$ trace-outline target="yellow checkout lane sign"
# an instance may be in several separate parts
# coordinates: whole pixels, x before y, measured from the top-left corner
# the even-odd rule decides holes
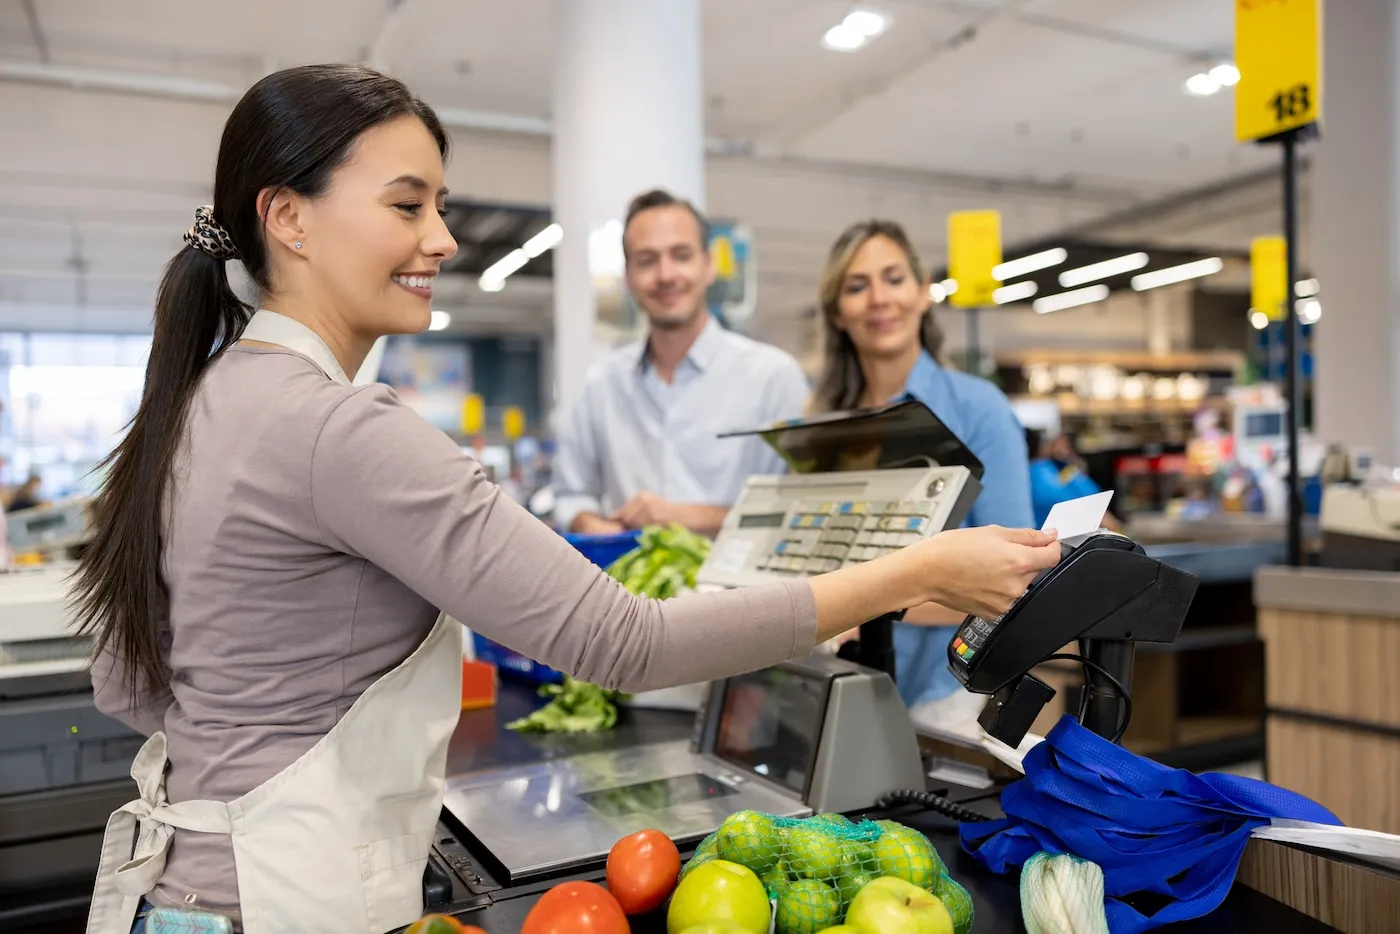
[[[1236,0],[1235,35],[1235,63],[1241,75],[1235,89],[1236,139],[1241,142],[1263,140],[1319,122],[1322,113],[1321,36],[1321,0]]]
[[[993,274],[993,270],[1002,263],[1001,227],[999,212],[992,210],[954,212],[948,217],[949,275],[958,285],[949,300],[953,305],[964,308],[988,307],[995,304],[994,294],[1000,283]]]
[[[1282,236],[1256,237],[1251,244],[1251,307],[1262,312],[1271,321],[1282,321],[1286,316],[1286,306],[1288,287],[1286,267],[1286,242]]]

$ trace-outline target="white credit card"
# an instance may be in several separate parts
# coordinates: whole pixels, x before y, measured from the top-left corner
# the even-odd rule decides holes
[[[1059,539],[1074,545],[1075,541],[1099,530],[1113,495],[1111,490],[1055,504],[1042,527],[1042,531],[1055,529]]]

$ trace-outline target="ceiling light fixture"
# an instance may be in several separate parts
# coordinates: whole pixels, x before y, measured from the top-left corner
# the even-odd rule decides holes
[[[1138,292],[1173,284],[1218,273],[1224,268],[1223,260],[1217,256],[1137,275],[1131,281],[1131,287]]]
[[[1269,320],[1267,316],[1263,311],[1256,309],[1252,309],[1249,314],[1249,320],[1252,327],[1257,330],[1263,330],[1267,328],[1269,324]]]
[[[1232,62],[1225,62],[1217,65],[1208,72],[1209,77],[1222,87],[1233,87],[1239,83],[1241,75],[1239,69]]]
[[[956,280],[951,278],[948,278],[939,283],[948,297],[956,293],[958,289],[958,284]]]
[[[1309,278],[1295,283],[1295,293],[1296,297],[1303,298],[1311,297],[1317,295],[1320,290],[1320,284],[1317,278]]]
[[[562,238],[562,227],[556,223],[552,223],[524,243],[522,249],[529,258],[535,258],[558,245]]]
[[[1067,260],[1068,252],[1063,248],[1054,248],[1005,262],[993,268],[992,277],[1002,282],[1024,275],[1061,264]]]
[[[822,44],[827,50],[846,52],[856,51],[887,30],[891,22],[891,17],[886,13],[864,8],[858,8],[847,15],[841,23],[828,29],[823,37]]]
[[[1100,284],[1037,299],[1033,304],[1033,309],[1038,314],[1045,314],[1102,301],[1109,296],[1111,290],[1105,285]]]
[[[438,331],[446,329],[450,324],[452,319],[449,313],[441,311],[432,311],[430,318],[429,331]]]
[[[1301,322],[1307,324],[1314,324],[1320,319],[1322,311],[1320,302],[1315,299],[1311,299],[1301,303],[1301,307],[1297,309],[1297,314]]]
[[[1222,88],[1218,80],[1207,73],[1202,72],[1194,75],[1187,79],[1184,85],[1184,89],[1187,94],[1198,97],[1207,97],[1215,94]]]
[[[556,247],[562,240],[563,234],[562,227],[556,223],[552,223],[527,240],[521,247],[511,251],[482,273],[478,281],[479,286],[483,291],[498,292],[503,289],[506,279],[522,268],[531,260]]]
[[[1059,284],[1064,287],[1074,287],[1141,269],[1149,263],[1148,253],[1139,252],[1065,271],[1059,277]]]
[[[941,283],[935,282],[929,284],[929,296],[932,302],[939,304],[943,303],[947,297],[947,293]]]
[[[993,301],[999,305],[1023,301],[1032,297],[1039,290],[1036,281],[1025,281],[1001,287],[993,291]]]

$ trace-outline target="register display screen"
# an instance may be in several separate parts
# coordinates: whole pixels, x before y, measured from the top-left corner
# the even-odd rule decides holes
[[[746,514],[741,516],[738,523],[738,528],[779,528],[783,526],[786,514],[779,512],[760,514]]]
[[[727,683],[715,743],[715,755],[774,781],[798,794],[803,794],[813,765],[826,703],[827,684],[825,680],[778,668],[771,668],[730,679]]]

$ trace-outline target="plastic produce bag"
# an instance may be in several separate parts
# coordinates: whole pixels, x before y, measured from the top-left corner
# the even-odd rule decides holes
[[[865,885],[881,877],[896,877],[936,895],[953,920],[955,934],[969,934],[975,913],[969,893],[949,876],[945,865],[925,836],[913,829],[889,820],[853,822],[840,814],[822,814],[803,819],[785,818],[754,811],[742,811],[730,816],[717,831],[703,840],[692,858],[682,867],[682,878],[697,866],[717,858],[744,865],[758,875],[776,905],[774,920],[777,934],[809,934],[842,923],[852,900]]]

